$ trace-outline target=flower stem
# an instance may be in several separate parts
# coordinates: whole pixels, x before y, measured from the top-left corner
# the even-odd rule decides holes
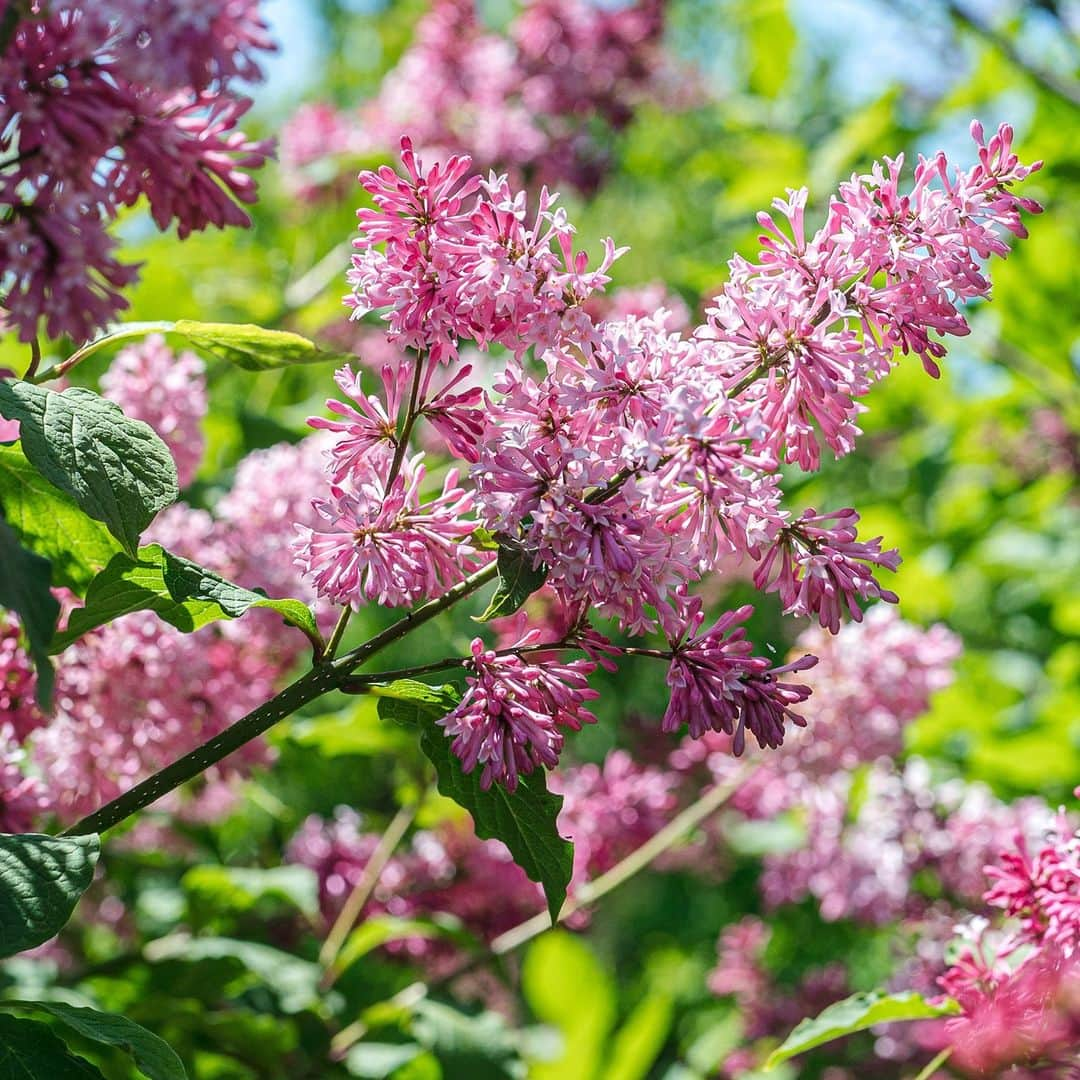
[[[322,657],[324,662],[328,662],[334,659],[352,614],[352,606],[346,605],[343,609],[335,625]]]
[[[945,1063],[952,1054],[953,1048],[948,1046],[933,1058],[928,1064],[913,1080],[930,1080],[941,1066]]]
[[[344,685],[355,668],[379,651],[441,613],[497,576],[497,565],[493,562],[455,586],[442,596],[426,603],[408,613],[385,630],[338,659],[319,665],[227,729],[65,830],[63,835],[82,835],[102,832],[113,827],[219,762],[306,704]]]
[[[322,984],[323,989],[328,989],[340,973],[333,968],[342,948],[376,886],[383,871],[416,815],[419,803],[414,801],[400,808],[385,830],[343,906],[320,950],[318,959],[325,972]]]

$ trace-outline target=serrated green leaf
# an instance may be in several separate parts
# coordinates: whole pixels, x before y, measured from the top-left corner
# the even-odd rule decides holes
[[[939,1004],[932,1004],[916,992],[885,994],[877,991],[856,994],[830,1006],[816,1017],[804,1019],[768,1058],[765,1068],[772,1068],[799,1054],[834,1040],[882,1023],[934,1018],[957,1014],[960,1010],[956,1002],[949,998]]]
[[[31,1020],[0,1015],[0,1080],[104,1080],[102,1073],[88,1061],[71,1053],[65,1045],[46,1024]]]
[[[148,424],[127,417],[119,407],[87,389],[75,387],[57,393],[22,381],[0,381],[0,415],[20,422],[20,441],[27,460],[53,485],[71,497],[88,516],[103,522],[130,555],[134,555],[142,532],[158,512],[178,498],[176,467],[166,445]]]
[[[543,585],[547,577],[547,567],[534,568],[532,557],[520,547],[504,544],[499,547],[497,562],[499,576],[496,590],[486,610],[476,620],[483,622],[509,615],[518,610],[532,594]]]
[[[556,920],[565,899],[573,864],[573,845],[558,834],[557,821],[564,798],[547,790],[545,773],[541,770],[522,776],[515,792],[511,794],[498,784],[486,791],[481,788],[479,770],[466,775],[443,732],[435,723],[436,714],[418,706],[421,734],[421,749],[436,768],[438,791],[471,813],[477,836],[483,839],[494,838],[504,843],[519,866],[543,888],[552,920]]]
[[[60,652],[85,633],[134,611],[151,610],[171,625],[184,632],[192,632],[214,621],[237,618],[252,608],[264,608],[276,611],[289,623],[303,631],[313,642],[322,642],[312,613],[305,604],[293,599],[272,599],[234,584],[195,563],[172,554],[155,544],[139,549],[137,560],[119,552],[91,583],[87,591],[85,606],[72,612],[67,628],[53,639],[51,651]]]
[[[78,900],[91,883],[99,851],[98,836],[58,837],[36,834],[0,835],[0,957],[6,957],[41,944],[55,935],[67,922]]]
[[[24,547],[49,560],[52,565],[51,579],[53,586],[69,588],[81,597],[91,579],[104,568],[121,547],[102,524],[87,516],[70,497],[45,480],[26,458],[20,445],[0,446],[0,512]]]
[[[339,363],[350,358],[321,349],[308,339],[289,331],[271,330],[252,324],[215,323],[181,320],[174,324],[173,330],[187,339],[192,345],[228,362],[247,370],[258,371],[294,365],[326,362]]]
[[[5,520],[0,516],[0,606],[18,614],[37,673],[37,699],[46,709],[51,701],[54,673],[47,646],[54,634],[60,608],[51,591],[51,566],[49,561],[25,549]]]
[[[30,1002],[24,1001],[5,1001],[0,1004],[2,1008],[29,1009],[47,1012],[77,1033],[93,1041],[120,1048],[132,1057],[140,1072],[151,1080],[187,1080],[187,1074],[180,1059],[168,1044],[149,1031],[123,1016],[51,1001]]]

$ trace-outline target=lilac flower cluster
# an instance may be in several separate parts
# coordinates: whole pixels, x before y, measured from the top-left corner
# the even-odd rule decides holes
[[[956,959],[939,980],[941,988],[961,1003],[965,1015],[944,1025],[958,1065],[976,1076],[1000,1075],[1011,1066],[1021,1066],[1007,1075],[1060,1075],[1054,1070],[1076,1065],[1075,1051],[1080,1042],[1080,835],[1062,811],[1036,851],[1021,833],[1010,848],[1001,848],[985,871],[991,883],[984,895],[985,904],[1002,910],[1008,919],[1003,933],[995,934],[981,916],[971,921]]]
[[[334,418],[311,421],[332,435],[326,496],[315,501],[320,524],[299,529],[295,559],[317,594],[337,604],[406,606],[441,596],[490,564],[492,552],[475,541],[477,525],[544,574],[553,601],[545,622],[565,628],[545,656],[522,657],[539,642],[531,632],[497,656],[474,645],[467,698],[444,723],[466,768],[513,789],[520,773],[557,764],[564,729],[586,722],[584,681],[596,659],[635,653],[668,661],[671,698],[663,729],[722,733],[740,755],[748,730],[762,747],[778,748],[811,688],[785,677],[813,666],[811,654],[779,667],[755,655],[742,627],[753,607],[728,613],[702,633],[702,600],[691,591],[708,573],[745,562],[760,593],[777,592],[786,613],[812,617],[833,634],[869,600],[897,601],[874,574],[898,566],[899,554],[858,536],[855,509],[793,514],[781,506],[780,462],[816,469],[824,445],[840,456],[854,446],[860,397],[892,366],[895,351],[915,351],[933,374],[944,351],[939,335],[968,332],[958,305],[988,292],[980,260],[1008,251],[1002,234],[1025,235],[1019,212],[1038,208],[1011,189],[1038,167],[1019,164],[1007,125],[987,141],[973,123],[979,161],[967,170],[950,170],[943,155],[919,161],[910,193],[900,190],[900,159],[842,185],[820,230],[807,239],[804,190],[776,203],[788,231],[765,213],[759,260],[733,259],[731,279],[707,310],[707,322],[684,335],[671,330],[669,312],[605,318],[599,299],[620,252],[609,238],[598,267],[574,247],[574,229],[553,194],[542,188],[534,211],[503,175],[473,175],[469,158],[454,155],[427,169],[408,138],[402,139],[403,176],[386,167],[360,175],[374,206],[361,208],[346,302],[355,319],[377,314],[394,349],[380,370],[381,390],[372,394],[349,368],[337,376],[349,403],[329,402]],[[422,498],[425,456],[410,449],[413,428],[425,420],[447,450],[470,467],[468,481],[452,468],[434,497]],[[591,626],[591,617],[609,619],[628,635],[663,634],[667,649],[615,648]],[[478,348],[503,359],[486,392],[460,358],[461,348]],[[562,647],[584,650],[590,660],[562,664],[553,657]]]
[[[257,54],[272,48],[257,0],[34,0],[10,0],[5,11],[5,37],[0,47],[0,271],[5,283],[4,307],[21,340],[30,342],[43,330],[50,337],[89,338],[127,305],[121,290],[136,280],[137,267],[118,261],[107,227],[118,211],[145,196],[154,222],[163,230],[175,220],[180,238],[205,227],[250,224],[239,204],[255,201],[255,183],[245,170],[261,166],[272,150],[269,142],[249,139],[236,127],[251,103],[230,90],[230,80],[259,78]]]
[[[288,184],[299,196],[311,198],[340,188],[335,160],[393,146],[402,132],[408,133],[422,149],[439,156],[466,149],[480,166],[507,169],[536,183],[566,182],[586,192],[596,187],[609,166],[605,150],[595,132],[597,121],[616,131],[629,123],[639,100],[672,97],[661,39],[664,27],[663,0],[640,0],[613,6],[578,0],[528,0],[502,34],[486,25],[476,0],[436,0],[418,21],[412,43],[385,78],[376,97],[349,114],[325,104],[302,106],[282,132],[282,159]]]

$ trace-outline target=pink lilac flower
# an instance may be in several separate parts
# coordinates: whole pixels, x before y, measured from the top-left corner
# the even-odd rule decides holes
[[[180,487],[187,487],[193,479],[203,456],[205,439],[200,426],[207,412],[205,366],[193,352],[175,353],[167,346],[163,336],[155,334],[148,337],[139,345],[121,350],[101,380],[102,393],[122,407],[127,415],[148,423],[162,438],[168,446],[176,463]]]
[[[992,884],[985,896],[986,904],[1001,909],[1009,916],[1019,921],[1017,944],[1032,942],[1057,948],[1066,958],[1080,951],[1080,830],[1072,831],[1062,810],[1046,842],[1032,855],[1023,834],[1016,836],[1016,851],[1002,851],[996,865],[988,866],[986,872]]]
[[[737,757],[745,748],[745,733],[749,729],[762,748],[782,745],[786,721],[802,727],[806,721],[791,709],[811,695],[809,687],[777,681],[777,676],[809,668],[817,661],[812,655],[775,669],[767,659],[752,656],[752,644],[746,640],[743,623],[752,615],[753,607],[746,605],[724,615],[703,634],[695,634],[704,618],[698,610],[682,635],[671,641],[672,656],[667,681],[673,693],[662,723],[664,731],[675,731],[688,723],[691,737],[699,737],[708,729],[732,736],[732,750]]]
[[[12,737],[16,743],[21,742],[34,730],[42,725],[46,720],[36,701],[37,679],[33,664],[21,641],[20,625],[14,616],[0,614],[0,719],[10,727]]]
[[[574,884],[579,885],[607,871],[658,832],[669,821],[676,807],[678,778],[675,774],[655,767],[638,765],[626,751],[616,750],[609,753],[601,765],[588,764],[561,770],[549,778],[549,789],[564,796],[564,806],[559,818],[559,832],[574,843]]]
[[[483,789],[499,782],[512,792],[517,788],[519,774],[529,774],[538,766],[552,768],[557,765],[564,740],[563,729],[578,731],[584,723],[595,723],[595,717],[583,705],[600,695],[587,685],[587,678],[597,665],[589,660],[530,662],[526,654],[516,652],[500,655],[487,649],[478,637],[471,643],[472,658],[466,664],[468,688],[456,709],[438,721],[467,774],[482,767],[480,782]],[[523,650],[536,643],[536,634],[528,634],[515,647]]]
[[[21,340],[29,342],[43,329],[51,337],[89,338],[127,306],[121,291],[137,278],[137,267],[117,262],[106,227],[120,207],[147,195],[154,220],[163,229],[176,218],[181,237],[209,225],[250,224],[237,202],[253,202],[256,185],[243,170],[261,166],[270,154],[270,143],[250,140],[234,128],[250,103],[234,95],[228,84],[233,76],[258,77],[254,54],[271,47],[255,0],[102,0],[92,5],[80,0],[52,0],[17,18],[0,61],[0,210],[4,223],[0,268],[6,283],[5,305]]]
[[[901,561],[897,549],[881,550],[881,536],[869,541],[858,541],[856,526],[860,516],[851,508],[822,514],[810,509],[779,532],[754,574],[754,585],[765,592],[778,592],[786,613],[806,616],[816,615],[822,625],[835,634],[839,629],[844,608],[856,622],[862,620],[862,612],[855,599],[880,599],[890,603],[898,603],[898,595],[878,585],[870,567],[879,566],[895,571]]]
[[[960,639],[940,623],[926,629],[903,620],[892,606],[874,605],[861,623],[846,623],[836,635],[814,626],[800,634],[794,649],[818,656],[818,666],[804,678],[815,692],[803,711],[809,726],[793,734],[784,755],[795,755],[800,772],[823,775],[881,758],[895,758],[901,754],[905,727],[928,709],[932,695],[953,682],[953,665],[961,651]]]
[[[1069,956],[1052,947],[1039,952],[1013,972],[980,986],[980,992],[973,992],[960,999],[965,1006],[965,1015],[945,1023],[946,1036],[953,1051],[952,1059],[966,1074],[978,1077],[1016,1076],[1069,1077],[1075,1075],[1076,1049],[1080,1042],[1080,954]]]
[[[20,833],[33,831],[50,807],[50,799],[46,788],[38,778],[27,774],[25,764],[27,755],[22,743],[25,736],[19,733],[10,723],[6,713],[0,712],[0,782],[0,833]]]
[[[476,551],[468,542],[476,524],[465,517],[472,509],[473,496],[458,485],[457,470],[447,472],[441,495],[422,503],[419,492],[427,473],[420,454],[402,463],[402,469],[387,491],[373,469],[367,478],[354,477],[353,491],[332,484],[329,499],[316,500],[315,506],[322,520],[315,528],[297,525],[296,562],[322,597],[358,608],[371,600],[387,606],[402,606],[440,595],[486,561],[490,554]]]

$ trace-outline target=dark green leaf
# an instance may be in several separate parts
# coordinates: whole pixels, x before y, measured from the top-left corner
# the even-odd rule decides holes
[[[123,1016],[51,1001],[31,1002],[2,1002],[3,1008],[33,1009],[47,1012],[77,1033],[93,1041],[120,1048],[130,1055],[141,1072],[151,1080],[187,1080],[187,1075],[180,1059],[167,1043],[144,1028]]]
[[[564,797],[549,792],[542,769],[521,777],[517,790],[511,794],[497,784],[486,791],[481,788],[479,770],[466,775],[443,732],[434,720],[445,713],[417,707],[421,725],[421,748],[435,767],[439,791],[470,812],[477,835],[482,839],[497,838],[506,845],[516,862],[532,880],[542,884],[552,921],[556,919],[564,901],[572,870],[574,846],[558,834],[557,821]]]
[[[37,697],[42,706],[47,708],[51,700],[54,672],[48,653],[48,646],[54,634],[60,608],[50,589],[51,569],[50,561],[24,549],[5,520],[0,517],[0,607],[17,612],[37,671]]]
[[[175,332],[184,336],[192,345],[228,362],[247,370],[258,371],[294,365],[324,362],[340,362],[348,358],[336,353],[323,350],[307,339],[293,332],[267,329],[251,324],[211,323],[181,320],[174,324]]]
[[[547,569],[542,566],[537,569],[533,567],[533,559],[523,548],[502,543],[499,548],[497,563],[499,575],[497,587],[487,608],[477,621],[485,621],[509,615],[518,610],[531,594],[543,585],[547,576]]]
[[[166,551],[157,544],[139,549],[137,561],[119,552],[88,587],[85,607],[73,611],[66,630],[55,637],[51,647],[53,652],[59,652],[88,631],[133,611],[152,610],[171,625],[185,632],[191,632],[215,621],[240,617],[251,608],[267,608],[276,611],[289,623],[299,628],[314,642],[321,641],[311,610],[298,600],[269,598],[231,583],[203,567]]]
[[[931,1004],[920,994],[913,992],[886,994],[877,991],[856,994],[830,1006],[816,1017],[804,1019],[791,1033],[781,1046],[771,1053],[765,1068],[771,1068],[797,1055],[834,1040],[881,1023],[941,1017],[958,1013],[960,1008],[954,1000],[946,999],[940,1004]]]
[[[76,387],[58,392],[20,381],[0,381],[0,414],[11,420],[20,420],[20,441],[27,459],[50,483],[71,497],[87,515],[104,523],[129,554],[135,555],[141,533],[157,513],[178,498],[176,467],[166,445],[148,424],[127,417],[119,407],[87,389]]]
[[[0,1015],[0,1080],[104,1080],[102,1073],[89,1062],[70,1053],[64,1044],[47,1025],[36,1021]]]
[[[71,499],[46,480],[27,460],[20,446],[0,446],[0,511],[24,547],[49,560],[52,565],[52,585],[69,588],[82,597],[90,581],[121,548],[102,524],[88,517]]]
[[[56,934],[66,923],[79,898],[91,883],[99,851],[98,836],[58,837],[34,834],[0,835],[0,958],[40,945]]]

